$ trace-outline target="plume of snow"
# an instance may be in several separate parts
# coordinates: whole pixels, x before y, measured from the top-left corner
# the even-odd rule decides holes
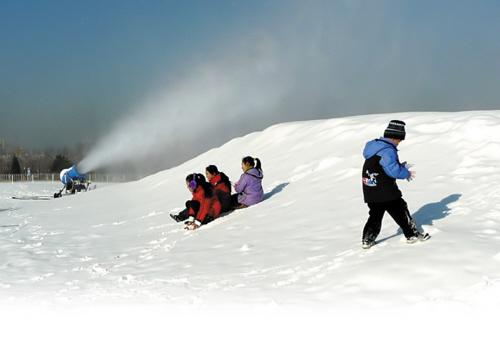
[[[272,49],[267,48],[256,54],[224,58],[224,60],[196,67],[185,77],[176,83],[158,92],[130,115],[116,123],[115,128],[98,142],[91,152],[79,163],[79,170],[86,172],[122,162],[143,162],[149,157],[164,153],[171,145],[170,152],[177,145],[186,146],[187,141],[210,145],[209,139],[235,128],[250,129],[246,124],[261,120],[261,115],[276,107],[285,95],[289,86],[287,81],[282,77],[284,68],[273,54]],[[165,159],[176,155],[165,155]]]

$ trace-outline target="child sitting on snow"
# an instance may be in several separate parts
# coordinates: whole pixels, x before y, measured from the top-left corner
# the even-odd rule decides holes
[[[223,172],[219,172],[218,167],[214,165],[210,165],[206,167],[205,174],[209,182],[212,186],[215,193],[218,198],[221,205],[221,212],[228,212],[231,208],[231,184],[229,178]]]
[[[218,199],[213,192],[212,187],[209,183],[207,183],[203,175],[194,173],[195,174],[189,174],[186,178],[186,186],[192,194],[192,199],[186,202],[186,209],[175,215],[169,215],[178,222],[186,220],[186,229],[192,230],[199,228],[202,224],[206,224],[219,217],[221,210],[221,205]]]
[[[235,209],[243,208],[262,202],[264,194],[262,186],[263,173],[261,163],[259,159],[248,156],[242,159],[241,167],[243,171],[243,173],[238,181],[233,185],[237,194],[231,195],[232,208]]]

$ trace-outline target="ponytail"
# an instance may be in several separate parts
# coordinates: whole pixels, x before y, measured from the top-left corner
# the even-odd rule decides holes
[[[255,158],[256,164],[255,163],[255,168],[262,172],[262,167],[261,162],[259,158]]]
[[[262,167],[261,162],[259,158],[254,158],[250,156],[247,156],[242,159],[242,163],[248,164],[249,165],[253,168],[255,168],[260,171],[262,172]]]
[[[211,185],[207,182],[204,175],[202,174],[196,174],[196,178],[198,185],[200,185],[203,189],[206,197],[212,197],[212,189]]]
[[[231,183],[228,177],[225,173],[221,172],[219,174],[221,178],[221,182],[226,185],[229,191],[231,190]]]

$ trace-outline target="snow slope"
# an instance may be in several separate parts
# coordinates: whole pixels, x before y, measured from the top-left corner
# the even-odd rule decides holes
[[[9,199],[12,195],[51,194],[60,186],[41,184],[0,184],[0,300],[3,305],[27,304],[146,303],[205,306],[229,305],[358,308],[399,308],[409,306],[453,305],[494,308],[500,301],[500,187],[497,181],[500,170],[500,110],[453,113],[408,113],[373,115],[281,124],[233,140],[182,165],[135,182],[98,189],[90,193],[48,201],[18,201]],[[360,234],[367,217],[367,209],[362,200],[360,172],[363,161],[361,152],[366,141],[380,136],[390,119],[403,119],[407,124],[407,140],[400,145],[400,158],[416,165],[417,177],[413,182],[400,181],[399,185],[417,222],[433,236],[431,240],[413,245],[407,245],[391,219],[386,216],[378,245],[367,251],[360,248]],[[169,212],[181,207],[189,195],[183,180],[188,173],[203,171],[208,164],[216,164],[235,181],[240,175],[240,160],[247,155],[259,157],[263,163],[266,200],[251,208],[237,211],[193,232],[185,231],[168,217]]]

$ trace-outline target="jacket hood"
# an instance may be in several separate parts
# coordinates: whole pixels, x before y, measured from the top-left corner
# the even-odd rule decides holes
[[[245,174],[248,174],[257,178],[262,179],[263,177],[263,172],[255,168],[253,168],[246,171]]]
[[[370,158],[382,150],[386,148],[391,148],[391,147],[397,150],[396,146],[391,142],[388,140],[384,138],[380,138],[368,142],[365,146],[364,150],[363,151],[363,155],[365,159],[369,159]]]

